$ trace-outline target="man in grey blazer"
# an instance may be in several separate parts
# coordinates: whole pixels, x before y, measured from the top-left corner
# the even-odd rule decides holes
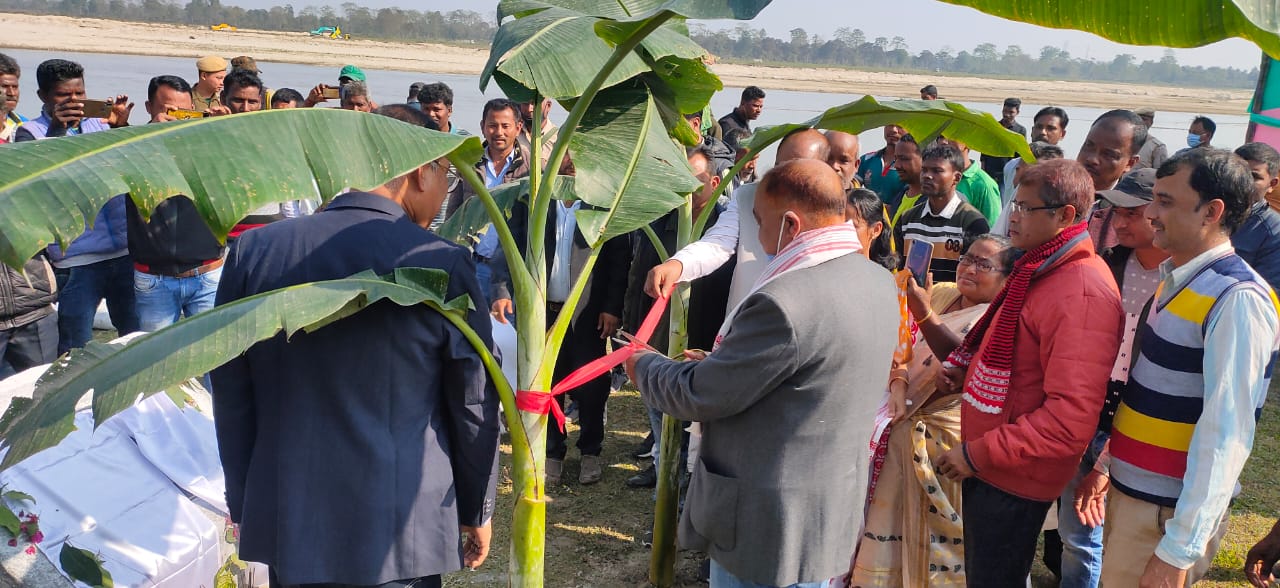
[[[498,400],[475,349],[445,317],[422,305],[405,307],[381,300],[358,313],[313,332],[259,342],[239,357],[212,372],[214,418],[231,519],[241,527],[240,557],[269,566],[272,588],[304,585],[426,588],[440,585],[440,574],[481,564],[487,554],[498,472]],[[469,252],[426,231],[443,201],[448,162],[442,157],[370,191],[339,195],[319,214],[277,222],[243,233],[230,252],[216,298],[218,305],[290,285],[345,277],[368,269],[383,275],[401,267],[439,268],[449,273],[447,300],[463,295],[483,301]],[[492,348],[491,324],[481,305],[468,313],[467,323]],[[468,535],[465,550],[459,532]]]
[[[846,570],[862,523],[874,413],[882,401],[896,340],[898,321],[895,287],[889,273],[863,257],[852,227],[844,223],[844,193],[838,175],[822,161],[798,160],[775,167],[761,180],[752,210],[765,253],[776,256],[746,298],[731,313],[712,354],[677,363],[656,353],[639,352],[626,363],[647,404],[679,419],[703,422],[702,450],[688,491],[679,536],[684,547],[707,551],[712,560],[712,588],[771,586],[813,586]],[[847,304],[851,285],[857,288],[857,304]]]

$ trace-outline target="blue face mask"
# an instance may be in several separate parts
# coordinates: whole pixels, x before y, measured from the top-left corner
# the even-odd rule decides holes
[[[1199,134],[1189,133],[1188,136],[1187,143],[1189,147],[1194,148],[1200,146],[1202,142]]]

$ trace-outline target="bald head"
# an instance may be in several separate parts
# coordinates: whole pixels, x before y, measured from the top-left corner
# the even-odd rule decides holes
[[[857,135],[838,131],[828,131],[824,134],[828,141],[830,149],[828,163],[840,176],[843,181],[846,191],[851,187],[853,179],[857,176],[859,160],[859,140]]]
[[[825,163],[829,159],[830,147],[827,138],[820,132],[814,129],[802,129],[793,132],[786,136],[780,144],[775,157],[775,166],[794,160],[817,160]]]
[[[758,192],[782,208],[793,210],[812,224],[816,228],[844,221],[845,196],[841,179],[825,161],[810,159],[798,159],[779,164],[769,171],[760,182]]]
[[[841,179],[824,160],[800,159],[781,163],[769,171],[759,183],[752,213],[758,225],[758,238],[766,254],[775,254],[798,237],[801,233],[843,223],[846,200]]]

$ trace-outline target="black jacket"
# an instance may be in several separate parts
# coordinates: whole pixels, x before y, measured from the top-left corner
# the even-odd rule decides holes
[[[128,247],[134,263],[147,267],[147,273],[159,275],[175,275],[185,272],[222,257],[225,248],[214,236],[190,198],[180,195],[163,200],[155,209],[148,220],[144,220],[132,198],[126,198],[128,229]]]
[[[313,332],[282,335],[256,345],[211,373],[215,424],[231,519],[241,524],[240,556],[271,566],[285,585],[320,583],[369,585],[450,572],[461,568],[458,525],[477,526],[490,519],[495,506],[499,433],[498,400],[475,349],[445,317],[423,305],[403,306],[384,300]],[[482,300],[469,252],[416,226],[391,199],[354,191],[337,197],[322,213],[273,223],[244,233],[233,246],[223,270],[217,295],[218,305],[298,283],[344,278],[367,269],[382,274],[404,267],[437,268],[449,273],[446,301],[464,294]],[[491,321],[482,307],[466,314],[466,321],[484,343],[492,348]]]
[[[574,326],[590,331],[594,331],[599,313],[607,313],[621,318],[623,314],[624,298],[627,285],[627,276],[631,260],[630,240],[624,235],[605,241],[585,288],[584,293],[572,315]],[[495,299],[513,299],[513,287],[505,255],[500,247],[492,262]],[[523,198],[515,203],[509,223],[510,230],[523,255],[527,240],[528,200]],[[590,255],[590,247],[580,231],[575,232],[570,264],[571,279],[576,280]],[[545,243],[546,266],[548,274],[555,257],[555,211],[549,208]],[[557,200],[551,206],[562,206]],[[578,320],[589,321],[578,326]]]
[[[56,300],[56,281],[51,267],[43,255],[38,255],[26,263],[23,269],[26,275],[5,265],[0,276],[0,330],[9,330],[24,326],[55,312],[52,305]]]

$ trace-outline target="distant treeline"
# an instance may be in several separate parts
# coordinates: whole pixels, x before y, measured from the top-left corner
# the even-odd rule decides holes
[[[1249,88],[1254,86],[1258,72],[1256,66],[1249,71],[1233,68],[1180,66],[1171,50],[1160,60],[1139,62],[1132,54],[1120,54],[1110,61],[1096,61],[1072,57],[1067,51],[1051,46],[1041,48],[1038,55],[1028,54],[1018,45],[1010,45],[1001,52],[994,43],[982,43],[970,51],[955,52],[947,48],[936,52],[925,50],[913,55],[903,37],[868,39],[862,30],[844,27],[836,30],[833,38],[810,35],[802,28],[791,29],[789,41],[767,36],[766,31],[741,24],[733,30],[713,30],[696,24],[691,26],[692,38],[715,55],[740,61],[784,62],[878,68],[894,71],[937,72],[1057,79],[1169,84],[1183,86]],[[1246,61],[1260,61],[1260,52],[1255,56],[1241,56]]]
[[[309,6],[296,11],[293,5],[276,6],[269,9],[248,9],[223,4],[218,0],[192,0],[184,4],[170,0],[0,0],[0,11],[113,19],[129,21],[209,26],[224,23],[240,28],[282,31],[308,31],[325,26],[338,26],[354,37],[396,40],[467,42],[488,44],[497,30],[492,17],[468,10],[456,10],[447,12],[407,10],[394,8],[373,10],[349,2],[336,9],[330,6]]]
[[[788,40],[771,37],[743,22],[732,30],[714,30],[698,24],[691,25],[692,37],[714,55],[734,60],[846,66],[894,71],[933,72],[1057,79],[1149,83],[1216,88],[1252,88],[1259,71],[1224,67],[1181,66],[1169,50],[1162,59],[1139,62],[1134,55],[1122,54],[1107,62],[1074,57],[1060,48],[1045,45],[1036,56],[1013,44],[1000,51],[994,43],[983,43],[969,51],[925,50],[913,54],[902,37],[868,39],[862,29],[841,28],[829,39],[807,33],[803,28],[792,29]],[[309,31],[321,26],[339,26],[354,37],[395,40],[438,41],[489,44],[497,28],[490,15],[467,10],[443,12],[386,8],[373,10],[348,1],[337,8],[330,6],[309,6],[296,11],[291,4],[258,10],[225,5],[218,0],[191,0],[184,4],[171,0],[0,0],[0,11],[102,18],[145,22],[205,25],[225,23],[241,28],[288,31]]]

